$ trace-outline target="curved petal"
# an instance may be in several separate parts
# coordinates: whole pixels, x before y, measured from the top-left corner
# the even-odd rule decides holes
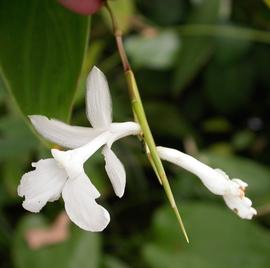
[[[68,148],[76,148],[81,146],[89,142],[94,138],[100,134],[103,130],[84,127],[73,126],[69,125],[57,120],[53,119],[49,119],[45,116],[37,115],[31,115],[29,117],[36,131],[46,139],[61,146]]]
[[[60,195],[64,185],[67,179],[67,175],[64,169],[60,168],[57,163],[54,159],[48,159],[44,160],[41,160],[31,165],[37,169],[24,174],[22,178],[18,187],[18,195],[22,197],[24,196],[25,200],[23,203],[23,207],[27,210],[34,212],[39,212],[44,205],[49,201],[54,201],[58,199]]]
[[[94,66],[91,71],[87,79],[87,89],[86,100],[87,116],[90,122],[94,128],[108,128],[112,121],[112,109],[111,98],[107,81],[105,76],[98,68]]]
[[[74,178],[70,178],[65,185],[62,194],[65,204],[65,208],[68,215],[73,222],[81,228],[87,231],[98,232],[103,230],[108,224],[110,220],[110,216],[107,210],[106,211],[103,207],[96,203],[95,198],[97,198],[96,192],[98,192],[85,174],[81,174],[81,176]]]
[[[117,157],[114,153],[108,146],[104,146],[102,152],[104,156],[105,160],[105,169],[111,182],[114,189],[115,193],[118,197],[122,197],[124,193],[126,182],[126,175],[124,167],[120,160]]]
[[[112,136],[107,143],[110,148],[111,146],[115,141],[127,136],[134,135],[138,135],[141,131],[140,125],[138,123],[134,122],[125,122],[121,123],[112,123],[110,127],[110,130],[112,134]]]

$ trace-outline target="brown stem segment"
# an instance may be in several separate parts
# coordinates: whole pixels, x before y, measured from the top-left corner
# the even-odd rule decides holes
[[[120,29],[118,27],[117,21],[115,18],[114,14],[111,9],[109,5],[106,0],[105,4],[105,8],[106,7],[110,15],[112,22],[113,31],[116,41],[117,46],[121,60],[123,67],[123,68],[125,72],[131,70],[129,62],[123,45],[122,33]]]

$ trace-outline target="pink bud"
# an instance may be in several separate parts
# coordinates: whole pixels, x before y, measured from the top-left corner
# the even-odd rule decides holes
[[[96,12],[101,8],[104,1],[105,0],[58,0],[58,2],[62,4],[65,7],[76,13],[78,13],[82,15],[90,15]]]

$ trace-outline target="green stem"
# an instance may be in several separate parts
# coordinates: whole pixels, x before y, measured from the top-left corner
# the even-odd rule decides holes
[[[128,86],[129,93],[135,118],[141,126],[144,141],[151,155],[147,157],[153,161],[150,161],[157,176],[159,180],[162,184],[168,199],[171,205],[176,216],[181,229],[188,243],[189,240],[182,220],[176,205],[172,191],[162,163],[156,149],[156,146],[146,117],[143,106],[140,96],[136,81],[132,70],[129,63],[125,50],[123,45],[122,34],[117,25],[117,21],[110,7],[106,1],[105,6],[107,9],[111,18],[113,29],[114,34],[118,50],[123,66]]]
[[[247,40],[262,43],[270,44],[270,32],[254,29],[241,27],[237,26],[223,25],[191,24],[185,24],[187,25],[172,27],[183,35],[188,36],[215,36],[233,38],[243,40]]]

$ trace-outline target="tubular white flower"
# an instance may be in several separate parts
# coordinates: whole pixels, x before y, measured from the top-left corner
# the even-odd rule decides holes
[[[241,218],[246,219],[250,219],[257,214],[256,210],[252,208],[252,204],[251,200],[245,197],[245,191],[247,184],[239,179],[234,179],[230,180],[227,174],[223,171],[219,169],[214,169],[201,162],[189,155],[183,153],[177,150],[158,146],[157,149],[159,155],[161,159],[165,160],[177,165],[198,176],[204,185],[214,194],[223,196],[225,202],[229,208],[238,214]]]
[[[48,119],[47,117],[39,115],[33,115],[29,117],[36,131],[46,139],[54,143],[64,147],[73,149],[84,145],[105,132],[109,132],[110,136],[107,140],[108,149],[104,149],[103,153],[105,160],[105,168],[113,186],[115,192],[117,196],[121,197],[123,194],[125,186],[126,175],[123,165],[114,153],[109,149],[115,141],[124,137],[131,135],[137,135],[141,132],[139,124],[134,122],[112,123],[112,109],[111,98],[107,81],[105,76],[97,67],[93,67],[87,79],[86,108],[87,117],[93,127],[85,127],[71,126],[54,119]],[[117,172],[120,167],[121,171]]]
[[[41,160],[33,165],[37,169],[23,175],[18,190],[18,194],[25,197],[23,204],[24,208],[32,212],[39,212],[42,207],[49,201],[54,201],[59,198],[61,192],[65,203],[65,208],[67,213],[72,221],[84,230],[96,232],[101,231],[107,226],[110,220],[109,213],[103,207],[96,203],[95,199],[101,195],[91,182],[85,173],[83,167],[85,161],[102,146],[105,144],[110,136],[109,132],[104,132],[89,143],[76,149],[64,152],[56,149],[51,150],[54,159]]]

